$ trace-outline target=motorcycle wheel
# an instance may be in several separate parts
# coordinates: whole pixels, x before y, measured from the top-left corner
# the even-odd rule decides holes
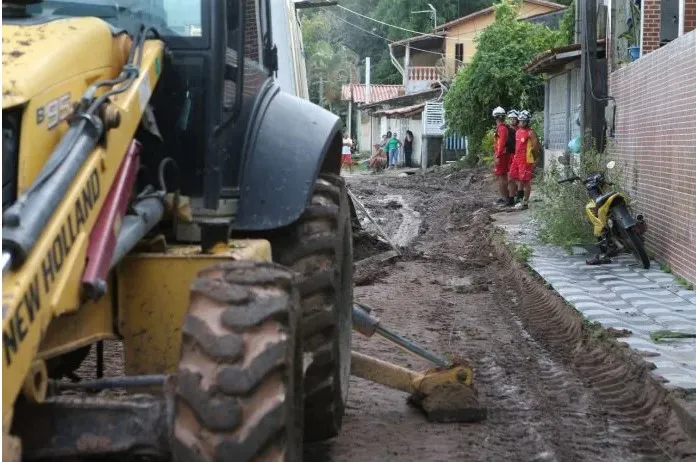
[[[636,232],[633,228],[625,229],[622,227],[620,227],[621,233],[625,239],[630,246],[634,255],[637,259],[642,265],[644,269],[650,269],[650,260],[645,249],[642,238]]]

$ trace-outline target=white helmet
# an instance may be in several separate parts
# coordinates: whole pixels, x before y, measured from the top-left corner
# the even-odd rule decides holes
[[[517,111],[518,110],[512,109],[509,112],[508,110],[507,117],[510,118],[518,118],[519,115]]]
[[[499,106],[494,109],[493,108],[492,115],[494,117],[504,117],[506,113],[505,114],[505,110],[501,107]]]
[[[522,110],[519,114],[519,120],[522,121],[529,121],[531,118],[531,113],[527,110]]]

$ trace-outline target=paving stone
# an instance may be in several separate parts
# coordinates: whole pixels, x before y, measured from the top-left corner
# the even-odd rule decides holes
[[[696,389],[696,339],[666,340],[655,344],[650,337],[651,333],[660,330],[696,330],[696,292],[687,290],[678,284],[672,275],[665,273],[655,264],[648,270],[643,269],[631,255],[624,255],[614,258],[612,264],[592,266],[585,264],[585,257],[580,255],[569,255],[562,249],[547,245],[538,244],[536,232],[528,222],[512,227],[506,226],[511,240],[529,244],[534,251],[529,265],[563,297],[588,319],[600,323],[605,327],[630,330],[632,335],[618,340],[627,343],[629,347],[650,356],[644,359],[657,367],[652,373],[669,381],[667,386],[690,389]],[[524,237],[515,234],[521,230],[529,231]]]

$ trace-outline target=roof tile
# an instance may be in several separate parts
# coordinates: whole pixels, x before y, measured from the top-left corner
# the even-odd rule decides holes
[[[371,99],[370,103],[373,103],[398,97],[406,94],[403,85],[381,85],[371,85]],[[347,84],[342,86],[341,96],[341,100],[346,101],[350,101],[351,100],[356,103],[366,103],[367,99],[366,84]]]

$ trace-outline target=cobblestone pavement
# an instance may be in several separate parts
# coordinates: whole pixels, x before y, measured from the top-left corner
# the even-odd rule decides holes
[[[663,272],[655,261],[648,271],[639,266],[630,254],[614,258],[611,264],[596,266],[585,265],[585,249],[575,248],[572,256],[562,249],[540,243],[536,235],[530,213],[526,211],[515,213],[500,213],[493,216],[497,226],[505,230],[510,241],[528,245],[533,251],[528,264],[567,301],[591,321],[600,322],[604,328],[627,329],[632,333],[622,340],[656,366],[653,373],[666,381],[666,386],[696,391],[696,339],[664,339],[656,343],[651,339],[650,334],[662,330],[692,333],[696,334],[696,292],[684,289],[671,274]]]

